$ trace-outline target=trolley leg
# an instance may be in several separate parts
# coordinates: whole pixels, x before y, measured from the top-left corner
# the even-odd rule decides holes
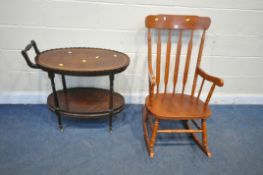
[[[62,82],[63,86],[63,90],[65,93],[67,89],[66,82],[65,75],[62,75]]]
[[[109,117],[109,130],[111,134],[112,132],[112,125],[113,109],[113,100],[114,84],[114,74],[111,74],[109,78],[110,78],[110,91],[109,106],[109,112],[110,110]]]
[[[54,95],[55,111],[55,113],[57,117],[58,122],[58,126],[61,132],[63,132],[63,126],[61,120],[60,110],[59,105],[58,98],[55,86],[54,79],[55,76],[54,73],[50,72],[48,72],[48,75],[51,81],[52,90]]]

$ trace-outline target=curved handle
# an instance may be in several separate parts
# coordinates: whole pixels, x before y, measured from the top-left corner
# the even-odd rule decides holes
[[[40,53],[38,48],[37,47],[36,42],[34,40],[30,40],[32,41],[26,46],[24,50],[21,51],[21,53],[25,59],[29,67],[36,69],[40,68],[35,64],[30,61],[32,60],[30,60],[28,55],[27,52],[28,51],[33,47],[36,54],[36,55],[40,55],[38,54]]]

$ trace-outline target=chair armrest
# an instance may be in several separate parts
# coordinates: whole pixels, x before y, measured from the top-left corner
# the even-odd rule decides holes
[[[204,78],[206,80],[212,82],[216,85],[220,87],[222,87],[224,85],[224,81],[220,78],[210,75],[204,71],[199,67],[197,67],[196,72],[197,70],[197,74]]]

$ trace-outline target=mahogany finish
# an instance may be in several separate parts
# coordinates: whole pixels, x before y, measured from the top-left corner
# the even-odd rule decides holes
[[[71,88],[66,91],[62,90],[57,91],[57,95],[60,103],[59,102],[60,109],[60,113],[65,115],[77,117],[79,118],[96,117],[106,116],[109,115],[109,103],[108,101],[110,94],[108,90],[93,88]],[[118,113],[119,112],[123,109],[124,105],[124,98],[119,94],[114,92],[113,97],[114,101],[113,102],[113,109],[114,113]],[[47,101],[49,108],[53,111],[55,111],[56,106],[54,102],[54,94],[50,94]]]
[[[224,83],[222,79],[208,74],[200,68],[201,61],[204,44],[206,30],[209,28],[211,21],[209,17],[188,16],[176,15],[151,15],[146,17],[145,23],[148,30],[148,62],[149,84],[149,96],[146,97],[143,124],[145,141],[149,155],[152,159],[154,156],[154,146],[157,133],[188,133],[192,134],[194,140],[197,144],[205,153],[210,158],[212,155],[208,148],[206,120],[212,115],[211,110],[208,105],[216,86],[223,86]],[[193,60],[192,51],[194,47],[198,47],[198,54],[196,60],[195,70],[191,92],[187,95],[186,88],[188,81],[190,64]],[[186,125],[186,129],[159,129],[159,123],[163,120],[183,120]],[[200,98],[205,82],[209,82],[212,84],[209,92],[204,102]],[[162,61],[162,55],[165,55],[166,61],[164,66],[164,91],[162,92],[160,88],[161,87]],[[199,45],[195,46],[193,39],[197,30],[202,32]],[[180,64],[184,64],[182,72],[182,90],[178,89],[179,72]],[[153,67],[153,45],[156,45],[156,63],[155,74]],[[172,92],[168,92],[169,74],[172,70],[172,86],[173,84]],[[161,50],[163,37],[167,33],[166,52]],[[189,38],[186,44],[182,42],[185,32],[190,32]],[[181,56],[181,50],[185,44],[187,48],[187,52],[185,57]],[[178,35],[176,42],[176,48],[172,48],[173,35]],[[201,79],[201,83],[196,97],[196,88],[199,76]],[[155,44],[152,38],[155,33],[157,33],[157,40]],[[170,51],[174,49],[176,50],[175,57],[173,58]],[[201,133],[202,141],[200,141],[196,135],[197,133]],[[175,64],[170,67],[171,59],[175,59]],[[192,121],[192,125],[196,128],[191,128],[188,121]],[[196,120],[201,120],[201,126],[197,124]]]
[[[114,76],[115,74],[125,70],[129,64],[129,57],[123,53],[111,50],[96,48],[67,48],[53,49],[41,52],[37,48],[36,42],[32,40],[21,52],[27,63],[31,68],[42,69],[48,72],[48,75],[51,81],[51,85],[53,93],[49,95],[47,102],[50,109],[55,112],[58,120],[58,127],[63,132],[63,128],[61,120],[61,115],[65,115],[78,118],[95,117],[109,116],[109,130],[112,131],[112,119],[113,115],[121,111],[124,105],[124,98],[119,94],[114,92]],[[110,88],[106,90],[94,88],[67,88],[65,75],[86,76],[100,76],[105,75],[109,76]],[[62,75],[62,80],[63,90],[56,91],[55,80],[55,73]],[[36,55],[35,60],[36,64],[31,61],[27,53],[32,47],[35,51]]]
[[[116,51],[97,48],[64,48],[62,49],[53,49],[45,51],[36,57],[36,62],[39,67],[47,71],[51,71],[55,73],[71,75],[86,76],[102,75],[106,75],[113,74],[121,72],[126,69],[129,64],[129,58],[126,54]]]

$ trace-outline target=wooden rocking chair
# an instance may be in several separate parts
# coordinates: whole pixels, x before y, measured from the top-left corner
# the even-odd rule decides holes
[[[205,34],[211,23],[210,18],[206,17],[190,16],[168,15],[152,15],[146,17],[146,26],[148,29],[148,62],[149,84],[149,96],[146,97],[143,118],[144,137],[148,152],[152,159],[154,156],[154,146],[156,139],[156,135],[159,133],[192,133],[193,139],[205,154],[210,158],[212,155],[208,148],[206,120],[211,116],[211,111],[208,105],[216,85],[221,87],[224,83],[222,79],[209,75],[200,68],[201,58],[204,45]],[[200,45],[198,44],[195,69],[193,77],[193,82],[191,91],[188,96],[185,91],[188,78],[189,67],[191,59],[191,55],[193,46],[194,33],[198,31],[201,32],[200,39]],[[176,86],[178,83],[178,75],[181,53],[181,49],[184,43],[182,38],[188,33],[187,49],[185,59],[184,69],[182,79],[182,89],[179,94],[176,91]],[[186,125],[186,129],[159,129],[159,123],[162,120],[166,120],[170,121],[175,120],[182,120]],[[175,63],[171,68],[174,70],[172,74],[173,84],[172,92],[168,92],[170,61],[172,57],[171,50],[173,38],[174,34],[176,36]],[[164,76],[164,92],[160,92],[161,59],[162,55],[166,55]],[[211,86],[205,101],[200,100],[200,95],[202,91],[205,81],[210,82]],[[156,77],[154,74],[152,63],[152,59],[153,53],[156,53]],[[157,52],[152,52],[153,37],[156,32],[156,38]],[[162,44],[162,38],[166,38],[166,52],[161,52]],[[200,87],[197,95],[195,92],[198,82],[198,77],[201,77]],[[201,132],[202,141],[199,141],[197,134]],[[198,121],[196,120],[201,120],[201,127]],[[190,127],[195,125],[196,129]],[[189,121],[193,123],[190,125]]]

